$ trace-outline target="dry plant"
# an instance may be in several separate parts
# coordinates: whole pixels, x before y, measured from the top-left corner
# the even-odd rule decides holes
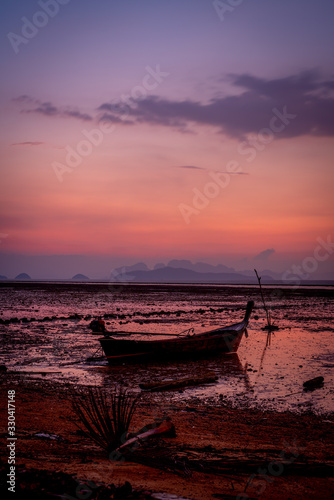
[[[75,424],[83,433],[87,437],[91,439],[109,453],[116,449],[126,441],[130,424],[136,408],[136,405],[140,396],[129,395],[126,390],[113,388],[110,392],[98,387],[92,387],[74,391],[71,396],[73,409],[76,415],[79,419],[81,425]]]

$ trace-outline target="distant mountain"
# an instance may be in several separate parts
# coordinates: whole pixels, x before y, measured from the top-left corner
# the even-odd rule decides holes
[[[167,267],[145,271],[140,271],[136,270],[123,276],[123,281],[134,282],[168,283],[237,283],[241,284],[246,283],[257,283],[256,277],[247,276],[234,272],[217,273],[213,272],[200,273],[190,269],[166,266]],[[271,276],[262,276],[262,283],[267,282],[272,282]]]
[[[28,274],[24,273],[21,273],[14,278],[17,280],[31,280],[31,278]]]
[[[116,268],[113,270],[112,275],[116,276],[119,275],[123,275],[133,271],[149,271],[149,269],[145,263],[141,262],[130,266],[124,266]]]
[[[0,276],[0,280],[7,280],[8,279],[7,276],[1,275]]]
[[[166,267],[165,264],[161,263],[157,263],[154,267],[154,269],[158,269]]]
[[[79,281],[86,281],[90,279],[89,277],[88,279],[88,277],[84,275],[79,273],[72,277],[72,280]]]
[[[262,275],[266,275],[272,278],[277,281],[280,281],[282,278],[282,273],[278,273],[270,270],[265,269],[267,270],[263,270],[259,271],[259,275],[262,276]],[[254,269],[252,270],[245,270],[239,272],[242,274],[248,276],[255,276],[255,274]]]
[[[178,260],[174,259],[169,262],[166,267],[180,268],[194,270],[192,271],[203,273],[216,273],[235,272],[234,268],[230,268],[226,266],[221,264],[215,265],[208,264],[203,262],[192,263],[191,261],[187,260]]]

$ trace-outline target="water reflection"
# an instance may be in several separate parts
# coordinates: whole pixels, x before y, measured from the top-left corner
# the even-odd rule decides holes
[[[236,404],[259,405],[264,408],[301,410],[310,407],[317,411],[333,410],[334,381],[333,325],[334,294],[332,290],[311,288],[289,291],[272,305],[281,329],[272,333],[262,330],[266,322],[265,315],[258,303],[256,314],[259,318],[252,317],[248,329],[250,337],[242,339],[237,355],[222,355],[206,360],[188,360],[176,363],[111,367],[101,360],[94,363],[85,362],[100,347],[97,338],[87,334],[89,321],[85,319],[85,315],[100,313],[126,315],[126,318],[110,318],[108,328],[126,329],[134,327],[139,330],[179,332],[193,326],[197,332],[239,321],[243,315],[247,300],[257,299],[258,289],[250,287],[171,287],[147,286],[125,289],[116,298],[103,286],[40,286],[36,288],[0,289],[2,301],[1,318],[26,317],[29,321],[0,325],[1,362],[11,370],[39,374],[45,371],[47,379],[108,387],[115,380],[138,391],[138,383],[158,379],[184,377],[213,370],[218,377],[218,383],[206,386],[189,388],[180,393],[174,391],[167,397],[189,399],[193,397],[208,398],[225,397]],[[287,398],[287,394],[299,392],[304,381],[319,375],[325,376],[324,387],[309,394],[300,394]]]

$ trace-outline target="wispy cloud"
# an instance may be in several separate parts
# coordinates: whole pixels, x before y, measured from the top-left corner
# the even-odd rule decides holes
[[[209,168],[201,167],[193,165],[180,165],[175,167],[175,168],[184,169],[196,170],[205,171],[209,171],[217,173],[224,173],[230,175],[249,175],[249,173],[248,172],[238,171],[234,172],[230,172],[219,170],[214,170]]]
[[[43,115],[49,117],[68,117],[77,119],[83,121],[92,121],[93,117],[76,109],[68,107],[59,107],[55,105],[50,102],[42,102],[27,95],[23,95],[13,99],[14,102],[19,104],[21,108],[21,113],[34,113]]]
[[[264,261],[268,260],[268,258],[276,251],[273,249],[266,249],[258,254],[252,259],[257,261],[261,260]]]
[[[39,113],[48,116],[53,116],[58,115],[60,114],[58,108],[54,106],[49,102],[43,102],[45,103],[41,103],[36,107],[31,109],[23,110],[22,111],[22,112],[29,113]]]
[[[46,143],[38,141],[26,141],[24,142],[13,143],[10,145],[15,146],[38,146]]]
[[[182,165],[180,166],[176,166],[176,168],[185,169],[204,170],[208,170],[205,168],[192,165]]]
[[[133,125],[134,123],[133,121],[129,120],[115,114],[105,113],[104,113],[98,117],[97,120],[99,122],[105,122],[121,124],[128,125]]]
[[[21,95],[12,99],[13,102],[20,104],[24,104],[33,103],[37,101],[28,95],[24,94],[25,95]]]
[[[224,173],[230,175],[250,175],[249,172],[238,171],[232,172],[219,170],[215,170],[214,172],[219,173]]]
[[[92,121],[93,119],[93,117],[86,113],[81,113],[80,111],[74,110],[62,110],[64,111],[60,111],[60,113],[61,115],[66,117],[66,116],[79,119],[79,120],[84,121]]]

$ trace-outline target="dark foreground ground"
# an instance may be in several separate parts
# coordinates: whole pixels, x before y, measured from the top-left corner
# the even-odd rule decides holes
[[[157,419],[169,416],[175,425],[176,437],[164,437],[146,442],[125,460],[118,461],[110,460],[103,450],[83,436],[76,426],[77,418],[73,412],[68,389],[65,385],[41,381],[34,381],[14,375],[2,374],[0,396],[1,490],[7,490],[9,449],[8,444],[8,390],[15,390],[15,493],[10,493],[9,498],[29,498],[29,492],[36,498],[120,499],[177,498],[181,497],[195,500],[245,498],[280,499],[334,499],[334,473],[333,415],[319,416],[308,414],[303,415],[234,409],[222,402],[214,406],[199,400],[192,404],[179,403],[177,407],[168,405],[168,393],[145,394],[141,399],[130,429],[135,432]],[[33,435],[41,432],[57,435],[55,439]],[[173,494],[177,497],[153,496],[158,492]]]

